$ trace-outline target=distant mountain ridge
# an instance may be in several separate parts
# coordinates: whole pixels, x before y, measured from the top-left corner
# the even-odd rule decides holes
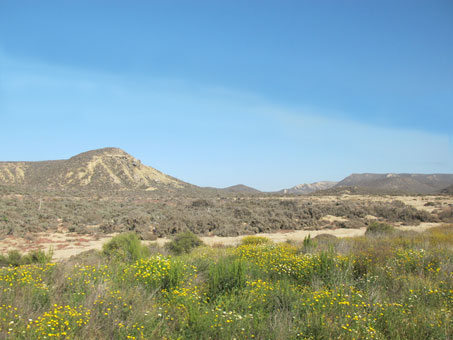
[[[0,185],[67,190],[89,189],[99,191],[120,190],[145,190],[149,191],[160,190],[187,189],[194,193],[199,192],[206,193],[210,192],[238,194],[258,194],[263,192],[242,184],[220,189],[216,188],[201,188],[179,180],[163,173],[149,166],[144,165],[137,159],[120,149],[111,147],[84,152],[65,160],[55,160],[32,162],[0,162]],[[379,174],[366,173],[350,175],[339,182],[324,181],[307,184],[302,184],[276,192],[280,194],[309,194],[317,192],[321,194],[336,194],[343,192],[370,194],[381,193],[401,193],[416,194],[451,193],[453,189],[453,174]]]
[[[329,181],[318,181],[320,182],[316,182],[309,184],[300,184],[288,189],[284,189],[279,192],[279,193],[286,194],[307,194],[315,192],[321,190],[325,190],[331,188],[337,184],[337,182]]]
[[[242,184],[237,184],[239,185],[236,185],[220,189],[223,191],[234,193],[253,193],[255,194],[260,193],[262,192],[256,189]]]
[[[119,148],[104,148],[81,153],[66,160],[61,160],[30,162],[0,162],[0,184],[15,185],[62,189],[69,188],[105,190],[120,190],[135,189],[154,190],[162,188],[182,188],[190,185],[165,174],[151,167],[144,165],[138,160]]]
[[[363,174],[352,174],[336,184],[333,188],[339,188],[352,187],[364,189],[399,192],[417,194],[428,194],[437,193],[453,184],[453,174],[396,174],[392,173],[382,174],[377,174],[365,173]]]

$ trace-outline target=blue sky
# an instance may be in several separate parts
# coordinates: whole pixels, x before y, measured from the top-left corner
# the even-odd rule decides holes
[[[275,190],[317,180],[339,180],[351,173],[376,172],[453,173],[453,1],[443,1],[103,1],[20,1],[0,0],[0,19],[0,160],[35,160],[67,158],[82,151],[109,146],[117,146],[159,170],[197,185],[222,187],[242,183],[264,190]]]

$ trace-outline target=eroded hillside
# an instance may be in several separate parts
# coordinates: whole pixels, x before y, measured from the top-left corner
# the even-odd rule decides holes
[[[165,188],[181,188],[189,185],[163,173],[151,167],[144,165],[138,160],[122,150],[117,148],[105,148],[79,154],[67,160],[44,161],[38,162],[0,162],[0,184],[28,186],[36,188],[73,189],[92,189],[100,191],[134,189],[153,190]]]

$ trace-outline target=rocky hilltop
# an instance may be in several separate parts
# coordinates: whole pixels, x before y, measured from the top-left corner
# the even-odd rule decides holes
[[[337,183],[338,182],[326,181],[319,181],[321,182],[317,182],[309,184],[303,184],[297,185],[291,188],[282,190],[278,193],[287,194],[307,194],[315,192],[321,190],[325,190],[330,188],[336,185]]]
[[[122,190],[131,189],[153,190],[165,188],[182,188],[190,185],[165,174],[151,167],[144,165],[138,160],[119,148],[103,148],[82,153],[65,160],[61,160],[30,162],[0,162],[0,184],[11,185],[30,186],[38,188],[67,189]]]

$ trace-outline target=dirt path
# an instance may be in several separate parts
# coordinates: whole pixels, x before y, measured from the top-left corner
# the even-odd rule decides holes
[[[0,253],[4,254],[11,250],[16,249],[23,253],[38,249],[42,249],[47,250],[53,248],[53,257],[55,261],[60,261],[88,250],[94,249],[101,250],[103,244],[109,241],[116,234],[110,234],[98,238],[88,235],[79,235],[72,233],[39,233],[28,239],[9,236],[0,241]],[[352,229],[338,228],[340,229],[320,230],[311,231],[307,230],[292,231],[275,233],[267,233],[255,234],[258,236],[264,236],[269,238],[276,242],[284,242],[288,240],[297,242],[303,241],[309,234],[311,238],[321,234],[329,234],[338,237],[352,237],[364,235],[366,228]],[[201,237],[204,243],[210,246],[219,245],[233,246],[239,244],[241,240],[244,236],[228,237],[210,236],[212,237]],[[423,231],[441,225],[441,223],[422,223],[418,226],[411,226],[397,227],[401,230],[406,230]],[[145,241],[146,244],[155,243],[162,245],[170,241],[170,238],[160,238],[155,241]]]
[[[303,241],[309,234],[311,238],[321,234],[329,234],[340,238],[361,236],[365,234],[366,228],[352,229],[343,228],[327,230],[304,230],[292,231],[284,233],[266,233],[256,234],[256,236],[262,236],[267,237],[276,242],[285,242],[289,240],[297,242]],[[244,236],[230,237],[222,237],[214,236],[212,237],[201,237],[202,240],[208,245],[212,246],[217,244],[228,245],[238,245]],[[443,223],[422,223],[418,226],[407,226],[397,227],[397,229],[402,230],[424,231],[433,227],[439,226]]]

